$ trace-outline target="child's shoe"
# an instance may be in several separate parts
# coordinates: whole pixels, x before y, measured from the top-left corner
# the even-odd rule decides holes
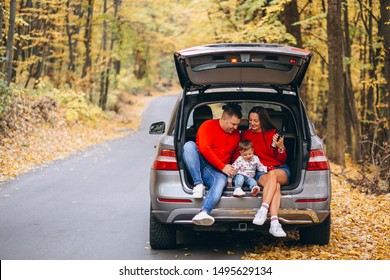
[[[251,195],[255,197],[256,196],[258,195],[260,191],[260,187],[258,186],[254,186],[251,191]]]
[[[246,196],[246,193],[241,189],[243,188],[237,187],[236,187],[233,193],[233,196],[236,197],[242,197]]]

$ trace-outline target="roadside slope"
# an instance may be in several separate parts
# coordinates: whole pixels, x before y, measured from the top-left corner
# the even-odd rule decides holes
[[[0,142],[0,184],[41,165],[57,159],[64,158],[77,151],[82,150],[99,143],[121,137],[138,129],[144,108],[153,97],[151,96],[133,96],[132,102],[121,104],[121,109],[119,114],[113,114],[110,116],[101,116],[92,122],[86,121],[79,121],[71,123],[57,110],[54,117],[55,121],[49,122],[38,122],[29,127],[27,132],[20,129],[13,133],[8,137],[2,138]],[[28,122],[28,119],[21,119],[19,115],[19,122]],[[21,129],[25,126],[20,125]]]

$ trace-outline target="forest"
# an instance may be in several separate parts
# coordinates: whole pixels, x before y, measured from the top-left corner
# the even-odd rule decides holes
[[[226,42],[254,42],[277,43],[307,49],[313,53],[313,58],[304,82],[300,89],[301,96],[318,133],[325,141],[327,157],[334,163],[345,167],[346,162],[356,164],[363,175],[355,184],[370,186],[373,190],[384,187],[389,193],[390,162],[390,0],[99,0],[0,0],[0,145],[24,127],[19,122],[22,117],[28,122],[33,122],[36,117],[41,122],[51,122],[50,112],[55,107],[66,107],[66,119],[73,121],[87,120],[106,112],[117,112],[120,103],[132,96],[149,96],[151,92],[164,93],[179,89],[173,61],[173,51],[196,45]],[[27,115],[34,111],[36,116]]]

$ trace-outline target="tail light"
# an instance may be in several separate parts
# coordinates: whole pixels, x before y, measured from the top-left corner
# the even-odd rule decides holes
[[[329,170],[329,164],[327,159],[323,150],[311,150],[310,152],[310,156],[307,168],[308,171],[327,170]]]
[[[312,203],[321,202],[325,202],[329,199],[327,198],[313,198],[311,199],[298,199],[294,202],[299,203]]]
[[[169,150],[165,149],[160,151],[153,164],[152,169],[159,170],[178,170],[178,167],[176,159],[176,155],[174,150]]]
[[[192,203],[192,200],[190,199],[177,199],[161,198],[156,199],[160,202],[169,203]]]

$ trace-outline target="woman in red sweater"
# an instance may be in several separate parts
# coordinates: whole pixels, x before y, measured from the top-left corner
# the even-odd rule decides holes
[[[259,183],[263,188],[262,204],[255,216],[253,223],[257,225],[263,225],[266,219],[269,210],[271,217],[271,226],[269,232],[276,237],[285,237],[286,235],[278,219],[278,211],[280,207],[281,197],[281,185],[288,184],[290,173],[289,167],[285,164],[287,158],[283,135],[278,135],[275,127],[266,110],[262,107],[253,107],[249,113],[248,119],[250,128],[242,133],[242,139],[250,140],[254,146],[254,153],[258,156],[260,160],[267,168],[268,172],[259,172],[256,177]],[[256,191],[252,191],[252,195],[256,195]]]

